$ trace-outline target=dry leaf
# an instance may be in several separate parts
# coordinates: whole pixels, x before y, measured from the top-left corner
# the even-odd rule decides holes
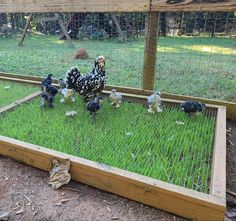
[[[51,171],[50,172],[50,177],[48,183],[53,186],[52,187],[53,189],[57,189],[61,187],[62,185],[67,184],[68,184],[71,178],[71,176],[68,171],[69,171],[70,165],[70,160],[68,159],[61,162],[60,162],[57,160],[53,160],[52,165],[53,163],[53,167]]]

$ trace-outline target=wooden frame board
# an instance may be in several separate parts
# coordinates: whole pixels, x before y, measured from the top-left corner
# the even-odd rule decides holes
[[[180,11],[236,11],[236,0],[224,0],[218,1],[198,0],[152,0],[151,3],[151,11],[173,11],[175,12]]]
[[[202,193],[182,187],[181,187],[158,180],[116,168],[77,157],[35,145],[6,137],[0,135],[0,155],[6,156],[22,162],[29,165],[50,172],[52,159],[70,159],[71,163],[70,173],[75,181],[79,181],[97,188],[120,195],[139,202],[161,209],[165,210],[190,219],[201,221],[222,221],[226,208],[226,176],[225,172],[226,166],[226,108],[218,105],[208,105],[208,107],[217,108],[216,131],[212,165],[212,174],[209,194]],[[140,95],[127,93],[123,93],[124,96],[132,97],[142,99],[146,99],[148,95]],[[163,99],[164,101],[178,103],[181,101],[167,99]]]
[[[236,103],[232,102],[208,99],[204,98],[189,96],[180,95],[167,93],[162,93],[161,97],[166,99],[179,100],[185,101],[188,100],[193,100],[201,102],[208,104],[212,104],[221,106],[225,106],[227,108],[226,110],[227,118],[231,120],[236,120]],[[31,76],[13,74],[0,72],[0,80],[4,80],[17,81],[17,82],[33,84],[39,85],[40,83],[43,79],[43,77]],[[105,90],[109,91],[114,88],[115,89],[120,92],[147,96],[151,95],[154,91],[128,87],[123,87],[112,85],[106,85]],[[56,86],[57,80],[54,79],[53,82]]]
[[[133,1],[129,0],[105,0],[101,1],[97,0],[72,0],[68,1],[62,0],[33,0],[35,1],[29,0],[0,0],[0,13],[27,13],[50,12],[144,12],[149,11],[150,0],[137,0]]]
[[[43,92],[40,91],[38,91],[34,93],[29,95],[14,102],[10,104],[0,108],[0,114],[1,114],[14,108],[24,103],[29,101],[34,98],[38,96]]]
[[[112,0],[105,0],[101,1],[97,0],[72,0],[68,1],[62,0],[1,0],[0,3],[0,13],[21,13],[56,12],[121,12],[138,12],[161,11],[236,11],[236,0],[222,0],[218,1],[198,0],[132,0],[118,0],[120,1]]]

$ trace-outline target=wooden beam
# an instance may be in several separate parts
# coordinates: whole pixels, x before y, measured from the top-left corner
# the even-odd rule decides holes
[[[32,23],[49,22],[52,21],[57,21],[58,19],[58,18],[54,16],[55,17],[48,17],[36,18],[32,20]]]
[[[28,28],[30,24],[30,22],[32,18],[33,14],[31,13],[27,19],[26,24],[23,31],[20,41],[18,44],[20,46],[24,45],[23,44],[23,40],[24,41]]]
[[[217,100],[203,98],[190,96],[166,93],[162,93],[162,98],[169,99],[185,101],[188,100],[193,100],[205,103],[206,104],[211,104],[216,105],[223,106],[227,107],[226,114],[227,112],[227,118],[231,120],[236,120],[236,103],[232,102]],[[0,80],[7,80],[19,82],[24,83],[40,85],[40,82],[45,78],[41,77],[34,76],[20,75],[0,72]],[[128,87],[124,87],[112,85],[106,85],[104,90],[111,91],[113,88],[120,92],[133,94],[144,95],[148,96],[152,94],[153,92],[154,91],[136,88]],[[54,85],[57,85],[58,81],[55,79],[53,79]]]
[[[151,11],[172,11],[176,12],[179,11],[236,11],[236,0],[152,0],[151,3]]]
[[[29,95],[14,102],[8,105],[1,108],[0,109],[0,114],[2,114],[2,113],[10,110],[30,100],[38,96],[43,92],[40,91],[38,91],[34,93]]]
[[[221,198],[226,199],[226,109],[225,107],[221,107],[219,108],[218,108],[216,124],[215,142],[213,155],[212,164],[212,172],[211,179],[210,194]]]
[[[150,10],[150,0],[118,0],[120,1],[114,0],[105,0],[101,1],[95,0],[69,0],[67,1],[63,0],[0,0],[0,13],[34,13],[57,12],[76,12],[74,13],[83,12],[146,12]]]
[[[159,22],[159,13],[154,12],[150,12],[148,15],[147,20],[147,27],[144,28],[147,29],[147,34],[145,37],[145,46],[144,55],[143,74],[143,79],[142,88],[146,90],[153,90],[154,86],[154,82],[156,66],[157,43],[158,28]]]
[[[226,203],[224,199],[174,185],[154,179],[105,165],[66,154],[17,140],[2,136],[0,136],[0,154],[20,161],[31,166],[47,171],[51,170],[51,165],[52,159],[71,159],[71,167],[69,172],[74,180],[90,185],[100,189],[120,195],[136,201],[162,209],[190,219],[201,221],[222,221],[226,207]]]

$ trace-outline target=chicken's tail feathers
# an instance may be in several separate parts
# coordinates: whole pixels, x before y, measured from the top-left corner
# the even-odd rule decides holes
[[[79,77],[80,79],[81,75],[80,72],[78,68],[79,67],[72,67],[71,69],[67,71],[65,75],[65,79],[66,87],[70,89],[76,89],[76,83]]]

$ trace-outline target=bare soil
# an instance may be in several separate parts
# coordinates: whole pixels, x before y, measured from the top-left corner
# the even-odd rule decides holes
[[[47,183],[49,175],[45,172],[22,164],[0,156],[0,211],[10,212],[10,216],[9,221],[108,221],[112,220],[133,221],[182,221],[187,220],[169,213],[129,200],[125,198],[96,189],[83,184],[71,181],[67,186],[58,190],[53,190]],[[227,143],[227,190],[231,192],[236,192],[236,122],[229,122],[227,126],[232,129],[232,135],[227,138],[231,141]],[[226,214],[230,215],[236,211],[236,197],[231,194],[227,193],[227,202],[228,210]],[[226,220],[236,220],[235,218],[230,219],[226,216]]]
[[[108,221],[112,220],[133,221],[139,220],[156,221],[184,221],[185,219],[179,218],[172,214],[138,203],[119,196],[96,189],[83,184],[71,181],[66,187],[74,189],[74,191],[62,188],[54,191],[47,183],[49,177],[48,173],[22,164],[6,158],[0,157],[0,211],[10,212],[10,217],[9,221]]]
[[[227,125],[228,129],[231,129],[232,131],[230,136],[227,136],[227,168],[226,172],[227,178],[227,211],[226,215],[234,213],[235,215],[231,220],[232,220],[236,221],[236,126],[236,122],[228,122]]]

